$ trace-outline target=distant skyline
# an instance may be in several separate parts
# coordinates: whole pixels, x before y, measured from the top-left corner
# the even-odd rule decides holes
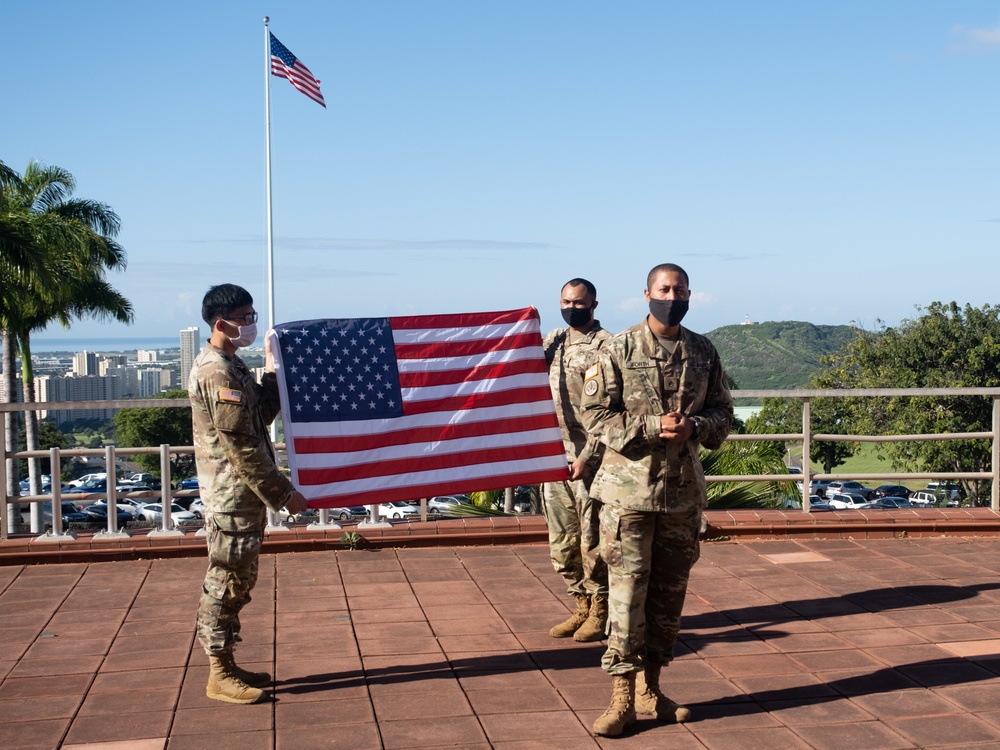
[[[4,94],[16,115],[0,120],[0,160],[21,173],[31,158],[69,170],[79,182],[76,196],[105,202],[120,215],[129,269],[108,278],[136,307],[134,326],[83,321],[68,331],[53,325],[36,339],[178,337],[181,329],[200,324],[200,300],[211,284],[234,281],[251,291],[266,328],[264,148],[265,13],[275,34],[322,82],[325,110],[282,79],[270,77],[277,321],[539,307],[543,330],[562,325],[557,300],[562,282],[579,275],[597,284],[601,323],[615,332],[642,320],[644,276],[653,264],[672,260],[689,270],[694,295],[685,325],[702,332],[745,319],[892,326],[934,301],[995,304],[994,259],[1000,232],[1000,100],[1000,4],[983,0],[695,2],[642,0],[614,5],[586,0],[487,4],[459,0],[277,1],[254,11],[238,0],[159,6],[108,0],[44,0],[5,8],[9,57]]]

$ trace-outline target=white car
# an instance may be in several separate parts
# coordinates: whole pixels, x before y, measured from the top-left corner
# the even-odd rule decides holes
[[[414,506],[402,501],[396,501],[388,503],[383,503],[378,505],[378,516],[393,519],[401,519],[408,516],[419,515],[419,509]]]
[[[927,491],[917,491],[910,496],[909,501],[913,504],[927,507],[936,505],[939,499],[933,492]]]
[[[868,499],[859,494],[847,493],[831,493],[827,494],[826,502],[836,509],[854,509],[859,508],[868,504]]]
[[[139,512],[139,516],[147,521],[156,522],[162,521],[163,512],[161,503],[153,503],[142,506]],[[196,515],[186,510],[180,505],[173,503],[170,507],[170,513],[172,521],[176,524],[181,524],[197,520]]]
[[[82,476],[74,480],[67,482],[68,486],[78,487],[92,480],[107,480],[107,473],[91,473]]]

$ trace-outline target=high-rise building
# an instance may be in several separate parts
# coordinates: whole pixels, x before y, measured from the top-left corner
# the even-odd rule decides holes
[[[137,361],[140,363],[150,363],[158,361],[158,350],[137,350]]]
[[[65,377],[46,376],[35,377],[36,400],[40,402],[105,401],[122,399],[126,386],[124,378],[112,377],[69,375]],[[43,410],[39,413],[42,419],[51,418],[59,425],[71,421],[81,419],[110,419],[118,409],[115,408],[96,408],[98,409]]]
[[[128,360],[127,355],[121,354],[119,355],[105,355],[98,358],[98,374],[102,376],[108,375],[110,370],[114,368],[127,366]]]
[[[180,331],[180,365],[179,376],[180,386],[186,388],[189,374],[192,368],[194,360],[200,349],[200,331],[199,327],[190,327]]]
[[[98,355],[94,352],[84,350],[75,354],[73,360],[73,367],[72,371],[74,375],[87,376],[91,375],[95,376],[99,374],[98,369]]]

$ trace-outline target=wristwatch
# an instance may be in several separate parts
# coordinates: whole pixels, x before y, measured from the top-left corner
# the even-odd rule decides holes
[[[701,418],[697,417],[692,417],[691,420],[693,424],[691,435],[691,439],[696,440],[700,440],[702,432],[702,422]]]

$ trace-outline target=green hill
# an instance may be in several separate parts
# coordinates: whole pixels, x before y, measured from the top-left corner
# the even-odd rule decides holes
[[[855,329],[850,326],[818,326],[806,322],[786,321],[740,324],[721,327],[706,334],[716,347],[727,372],[741,389],[788,389],[804,387],[808,381],[820,368],[820,356],[838,351],[855,337]]]

